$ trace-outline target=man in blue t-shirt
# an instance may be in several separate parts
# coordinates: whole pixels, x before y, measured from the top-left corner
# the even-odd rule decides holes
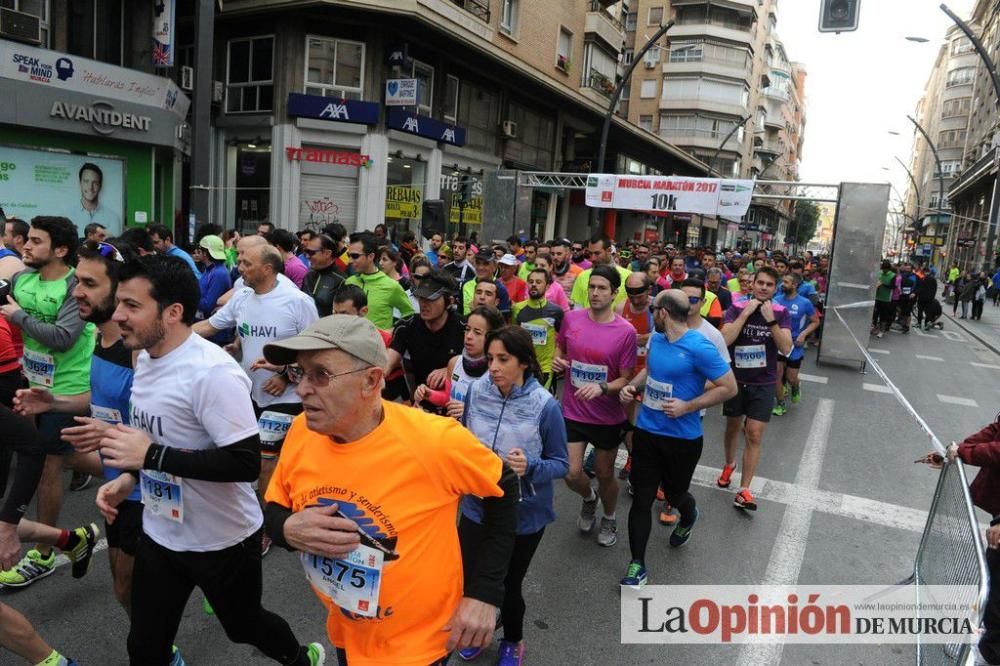
[[[774,302],[787,310],[791,322],[792,350],[787,357],[779,353],[777,359],[776,403],[772,411],[774,415],[781,416],[787,414],[786,397],[786,383],[790,388],[792,403],[798,404],[801,399],[799,372],[804,355],[804,348],[809,336],[817,329],[820,323],[819,314],[811,301],[799,293],[802,282],[801,277],[793,272],[784,276],[782,281],[783,291],[774,298]]]
[[[635,588],[644,585],[647,578],[645,554],[652,523],[651,509],[658,489],[661,485],[670,504],[678,509],[680,518],[670,537],[670,545],[677,548],[687,542],[698,516],[695,500],[688,490],[702,451],[703,433],[699,411],[723,402],[737,394],[737,385],[733,371],[714,345],[702,334],[689,329],[687,322],[692,298],[678,288],[659,293],[654,305],[654,324],[658,332],[650,336],[645,369],[620,391],[620,398],[623,403],[642,400],[634,435],[630,479],[634,494],[629,514],[629,533],[631,560],[621,584]]]

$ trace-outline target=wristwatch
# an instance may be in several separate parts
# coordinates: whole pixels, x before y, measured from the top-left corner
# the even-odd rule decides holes
[[[607,395],[608,393],[608,386],[607,382],[600,382],[599,385],[601,389],[603,395]]]
[[[779,323],[775,320],[770,320],[772,321],[765,321],[766,325],[771,326],[776,325]]]

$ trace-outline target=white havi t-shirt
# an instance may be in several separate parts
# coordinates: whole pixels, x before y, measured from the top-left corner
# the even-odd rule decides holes
[[[251,371],[250,366],[258,359],[263,358],[263,345],[294,336],[318,319],[318,313],[312,298],[294,286],[293,282],[279,280],[273,290],[260,296],[247,286],[236,292],[226,305],[208,319],[213,328],[221,330],[236,327],[242,346],[241,366],[252,381],[252,398],[259,408],[274,404],[300,403],[301,399],[295,394],[295,385],[289,383],[281,396],[273,396],[263,391],[263,386],[275,373],[261,369]]]
[[[705,337],[715,346],[723,360],[727,363],[731,363],[729,352],[722,333],[705,319],[701,319],[700,327],[693,329]]]
[[[130,406],[131,425],[146,432],[155,443],[176,449],[207,450],[227,446],[259,434],[257,423],[250,399],[250,381],[233,358],[216,345],[192,333],[184,343],[162,357],[152,359],[146,350],[137,357]],[[173,551],[211,552],[221,550],[242,542],[263,526],[263,514],[249,482],[214,482],[173,477],[172,481],[179,485],[179,492],[163,493],[172,498],[179,496],[183,507],[173,507],[183,519],[170,518],[169,511],[155,512],[147,501],[143,517],[143,532],[158,544]]]

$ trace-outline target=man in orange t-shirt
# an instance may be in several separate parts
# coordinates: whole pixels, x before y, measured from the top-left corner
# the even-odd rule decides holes
[[[303,414],[294,419],[266,495],[265,526],[275,545],[300,551],[307,578],[328,611],[327,629],[341,662],[356,666],[388,664],[422,666],[442,663],[453,650],[486,646],[491,642],[517,522],[518,481],[511,469],[455,420],[436,416],[380,399],[387,359],[382,337],[368,320],[347,315],[334,315],[321,319],[295,337],[265,346],[264,353],[269,362],[285,366],[303,401]],[[483,497],[487,506],[486,528],[475,578],[464,583],[456,520],[459,501],[464,494]]]

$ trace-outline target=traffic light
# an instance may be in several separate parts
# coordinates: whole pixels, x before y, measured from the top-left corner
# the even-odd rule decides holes
[[[474,178],[470,175],[466,174],[461,176],[459,184],[459,201],[463,204],[467,204],[471,202],[473,196]]]
[[[860,0],[822,0],[819,27],[819,32],[832,32],[839,33],[857,30],[859,19],[859,10]]]

